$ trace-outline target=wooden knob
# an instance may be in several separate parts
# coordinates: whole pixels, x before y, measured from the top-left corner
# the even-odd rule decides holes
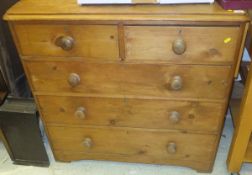
[[[167,147],[167,149],[168,153],[173,154],[175,154],[177,152],[177,148],[176,143],[172,142],[170,142]]]
[[[80,84],[80,76],[79,75],[75,73],[71,73],[69,76],[68,81],[69,85],[73,87],[75,87]]]
[[[74,45],[74,39],[72,37],[68,36],[61,36],[57,38],[55,42],[55,45],[62,48],[63,50],[67,51],[72,49]]]
[[[85,113],[86,109],[84,107],[80,107],[76,110],[75,115],[76,117],[80,119],[85,119],[86,117]]]
[[[173,47],[172,47],[175,54],[180,55],[181,55],[185,52],[187,47],[186,48],[186,43],[183,38],[180,38],[176,39],[173,43]]]
[[[170,117],[170,121],[174,124],[178,123],[180,120],[180,115],[177,111],[173,111],[172,113],[171,111]]]
[[[182,78],[179,76],[175,76],[172,78],[171,85],[171,89],[174,90],[178,90],[182,89],[183,83]]]
[[[87,148],[92,148],[93,144],[93,142],[91,138],[85,138],[84,142],[83,140],[83,145]]]

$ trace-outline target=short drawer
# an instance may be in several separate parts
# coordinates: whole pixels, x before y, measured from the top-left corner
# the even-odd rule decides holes
[[[117,60],[119,57],[118,39],[117,26],[107,25],[73,25],[35,24],[15,24],[14,27],[15,31],[18,41],[20,49],[22,55],[27,56],[50,56],[61,57],[63,56],[72,57],[99,58]]]
[[[102,64],[75,62],[25,62],[25,65],[29,74],[32,86],[34,91],[44,93],[48,92],[57,94],[68,93],[80,93],[111,96],[121,95],[143,97],[148,96],[166,98],[197,98],[224,99],[228,94],[231,81],[231,66],[212,66],[186,65],[182,66],[176,65],[126,64]]]
[[[182,63],[230,63],[234,61],[235,53],[239,38],[240,34],[240,30],[239,27],[200,27],[166,26],[126,26],[125,29],[126,61],[134,61],[138,60],[145,61],[158,61]]]
[[[223,120],[225,111],[225,104],[219,103],[196,102],[184,101],[177,101],[146,99],[109,98],[83,97],[66,97],[44,96],[37,96],[37,97],[44,121],[49,124],[83,125],[104,126],[128,127],[139,128],[162,129],[170,129],[191,130],[212,132],[216,132],[219,130]]]
[[[85,127],[79,128],[48,126],[49,139],[51,140],[53,151],[61,151],[66,153],[77,152],[81,155],[81,153],[88,155],[96,154],[101,155],[115,155],[119,158],[123,156],[147,158],[143,162],[153,161],[150,163],[159,163],[157,164],[169,163],[169,160],[208,161],[212,159],[216,146],[217,140],[217,136],[213,135],[205,135],[163,131],[157,130],[149,130],[125,128],[99,127]],[[132,163],[140,159],[140,158],[135,159],[137,160],[132,159]]]

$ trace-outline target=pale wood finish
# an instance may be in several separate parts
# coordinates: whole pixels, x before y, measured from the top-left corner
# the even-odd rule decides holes
[[[177,64],[182,63],[227,63],[233,63],[235,51],[237,46],[237,41],[239,37],[239,27],[188,27],[180,26],[182,27],[166,26],[126,26],[125,29],[126,57],[126,61],[139,60],[160,61],[173,62]],[[180,55],[175,54],[172,48],[173,42],[179,38],[184,38],[186,45],[186,50],[184,54]]]
[[[76,0],[56,0],[52,1],[44,0],[40,0],[39,3],[32,0],[25,0],[17,3],[14,7],[9,10],[5,16],[6,20],[72,20],[132,20],[136,19],[139,20],[161,20],[165,19],[168,20],[172,20],[176,19],[180,21],[185,21],[185,19],[192,21],[225,21],[240,22],[249,20],[245,14],[241,13],[235,13],[231,11],[223,10],[219,4],[215,3],[211,5],[204,5],[200,4],[196,5],[165,5],[161,6],[151,5],[125,6],[118,5],[102,6],[81,6],[77,5]]]
[[[248,23],[246,23],[242,25],[243,30],[244,30],[241,40],[241,46],[239,52],[237,52],[238,56],[237,54],[238,60],[237,58],[236,63],[235,76],[237,77],[239,73],[240,64],[242,60],[244,52],[245,44],[247,36],[248,31],[250,24]]]
[[[24,0],[19,2],[6,13],[5,17],[9,22],[28,79],[39,108],[56,160],[69,161],[87,159],[150,163],[180,165],[192,167],[200,171],[211,171],[213,166],[232,81],[242,51],[241,47],[244,42],[245,28],[248,17],[244,14],[224,10],[216,3],[209,5],[151,5],[117,6],[113,5],[105,6],[78,6],[75,0],[44,0],[38,1]],[[186,42],[186,50],[184,54],[179,56],[174,55],[172,48],[173,40],[178,37],[178,30]],[[177,53],[182,53],[185,43],[182,42],[182,51]],[[154,1],[145,0],[150,3]]]
[[[125,42],[124,38],[125,34],[124,31],[124,27],[123,23],[119,23],[118,27],[118,31],[119,45],[119,49],[120,57],[122,61],[125,60]]]
[[[225,99],[229,92],[230,83],[231,67],[227,66],[196,66],[188,65],[184,66],[170,65],[159,65],[137,64],[105,64],[87,63],[83,64],[80,62],[24,62],[29,74],[34,91],[43,92],[50,92],[59,93],[70,92],[72,93],[103,94],[111,95],[116,94],[142,96],[148,96],[186,98],[198,98]],[[181,90],[172,90],[170,86],[172,78],[177,75],[181,76],[183,81],[183,86]],[[68,83],[68,78],[71,73],[77,73],[80,77],[80,84],[75,87],[71,87]]]
[[[101,25],[54,25],[50,24],[38,25],[40,24],[20,24],[13,26],[16,33],[17,38],[20,42],[20,50],[22,55],[31,56],[51,56],[84,57],[101,59],[108,59],[117,60],[119,57],[118,39],[117,26]],[[56,39],[61,36],[71,36],[74,40],[74,45],[72,49],[67,51],[59,47],[55,44]]]
[[[245,88],[245,91],[242,100],[237,120],[237,124],[235,130],[231,146],[228,159],[227,162],[228,166],[228,170],[231,172],[239,172],[241,168],[242,163],[244,160],[246,154],[246,150],[250,155],[250,151],[247,151],[248,146],[252,130],[252,116],[251,118],[252,111],[252,107],[251,109],[252,103],[252,75],[251,66],[250,69]],[[248,161],[248,157],[246,157],[246,161]],[[252,157],[250,157],[251,161]]]
[[[156,164],[160,164],[173,165],[178,166],[178,165],[182,166],[186,166],[195,169],[199,172],[206,173],[212,171],[211,161],[199,161],[175,160],[171,159],[165,160],[161,158],[158,157],[150,159],[149,156],[140,156],[136,154],[132,155],[120,155],[120,156],[113,154],[97,154],[95,153],[89,154],[81,152],[70,152],[54,151],[54,155],[58,161],[66,162],[70,162],[73,160],[84,160],[82,159],[89,160],[99,160],[114,161],[127,162],[132,163],[132,159],[135,162],[141,163],[143,162],[151,164],[155,163]],[[165,163],[160,163],[160,162],[164,162]]]
[[[119,59],[119,51],[121,51],[120,56],[123,59],[126,55],[126,61],[152,61],[156,63],[160,61],[163,62],[190,63],[227,63],[232,64],[234,61],[234,56],[237,44],[239,27],[171,27],[159,27],[143,26],[139,27],[135,26],[126,26],[125,30],[121,24],[118,28],[119,34],[118,34],[116,26],[102,25],[53,25],[47,24],[41,25],[23,24],[19,24],[14,26],[18,40],[21,41],[20,48],[22,55],[27,56],[61,56],[93,58],[101,58],[105,60],[118,61]],[[73,49],[66,51],[61,48],[56,46],[55,41],[59,36],[71,36],[74,40],[74,44]],[[178,37],[182,37],[185,39],[187,47],[185,55],[176,55],[172,49],[172,44]],[[121,44],[121,49],[118,48],[118,38],[120,38]],[[197,47],[199,43],[202,47]],[[121,38],[125,35],[125,39]]]
[[[223,120],[225,103],[214,103],[191,101],[155,100],[151,99],[147,100],[137,99],[105,98],[85,97],[75,97],[73,101],[72,97],[38,96],[38,101],[41,106],[41,112],[46,123],[51,124],[83,125],[109,126],[159,129],[171,129],[190,130],[194,131],[197,130],[210,133],[219,132],[221,120]],[[85,118],[78,118],[74,115],[79,106],[85,108]],[[179,112],[179,119],[177,123],[170,119],[171,115],[173,111]]]
[[[247,162],[252,163],[252,138],[251,136],[247,147],[247,148],[244,159],[243,158],[244,162]]]
[[[170,132],[159,130],[134,129],[105,127],[84,127],[80,128],[76,127],[55,127],[50,125],[48,128],[50,136],[53,141],[52,145],[56,151],[69,152],[76,152],[90,154],[94,153],[97,154],[112,154],[120,156],[121,155],[131,155],[146,156],[146,163],[155,160],[160,160],[152,163],[169,163],[169,159],[177,160],[198,161],[207,161],[211,160],[212,155],[217,137],[214,135],[210,135],[188,134],[176,132]],[[176,153],[169,153],[167,147],[170,142],[176,143]],[[82,143],[86,138],[90,138],[93,143],[91,147],[87,147]]]
[[[8,141],[7,141],[3,131],[0,127],[0,141],[2,141],[3,145],[4,143],[5,149],[6,149],[8,153],[12,160],[13,157],[13,154],[9,145]]]
[[[241,100],[239,99],[232,99],[230,102],[230,109],[232,114],[232,118],[234,127],[238,125],[238,116],[240,108],[241,102]]]

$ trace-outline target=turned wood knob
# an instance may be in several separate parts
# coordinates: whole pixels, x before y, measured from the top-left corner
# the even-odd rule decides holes
[[[76,117],[80,119],[85,119],[86,117],[85,113],[86,109],[84,107],[80,107],[76,110],[75,115]]]
[[[182,78],[179,76],[175,76],[172,78],[171,85],[171,89],[174,90],[178,90],[182,89],[183,83]]]
[[[69,76],[68,81],[69,85],[73,87],[75,87],[80,84],[80,76],[79,75],[75,73],[71,73]]]
[[[87,148],[92,148],[93,144],[93,142],[91,138],[85,138],[84,142],[83,140],[83,145]]]
[[[170,121],[174,124],[178,123],[180,120],[180,115],[177,111],[173,111],[172,113],[171,111],[170,117]]]
[[[172,142],[170,142],[167,147],[167,149],[168,153],[173,154],[175,154],[177,152],[177,148],[176,143]]]
[[[187,49],[185,40],[183,38],[180,38],[176,39],[173,43],[173,47],[172,47],[175,54],[180,55],[182,55],[186,50]]]
[[[63,50],[67,51],[72,49],[74,45],[74,39],[72,37],[68,36],[61,36],[57,38],[55,42],[55,45],[62,48]]]

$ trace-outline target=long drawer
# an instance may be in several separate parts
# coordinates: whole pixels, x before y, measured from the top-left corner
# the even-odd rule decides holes
[[[188,65],[181,66],[177,65],[127,64],[101,64],[77,62],[69,62],[25,62],[25,65],[28,71],[33,89],[36,92],[67,93],[80,93],[102,95],[113,95],[150,96],[166,98],[170,97],[175,98],[200,98],[221,99],[226,98],[229,92],[228,88],[230,85],[231,66],[210,66]]]
[[[143,128],[162,129],[169,129],[192,130],[213,132],[217,132],[220,128],[225,112],[225,104],[221,103],[196,102],[184,101],[155,100],[151,99],[144,99],[110,98],[82,97],[68,97],[46,96],[37,96],[44,121],[49,124],[82,125],[106,126],[125,127]]]
[[[79,153],[80,157],[82,154],[87,156],[94,154],[102,156],[103,155],[116,155],[118,159],[122,156],[126,156],[143,157],[147,159],[142,162],[163,163],[167,163],[171,160],[203,161],[211,161],[216,146],[217,136],[215,135],[211,135],[189,134],[177,132],[168,132],[160,130],[149,130],[126,128],[102,127],[84,127],[80,128],[76,127],[65,127],[47,126],[52,146],[54,150],[66,153]],[[132,159],[132,163],[138,160]]]

